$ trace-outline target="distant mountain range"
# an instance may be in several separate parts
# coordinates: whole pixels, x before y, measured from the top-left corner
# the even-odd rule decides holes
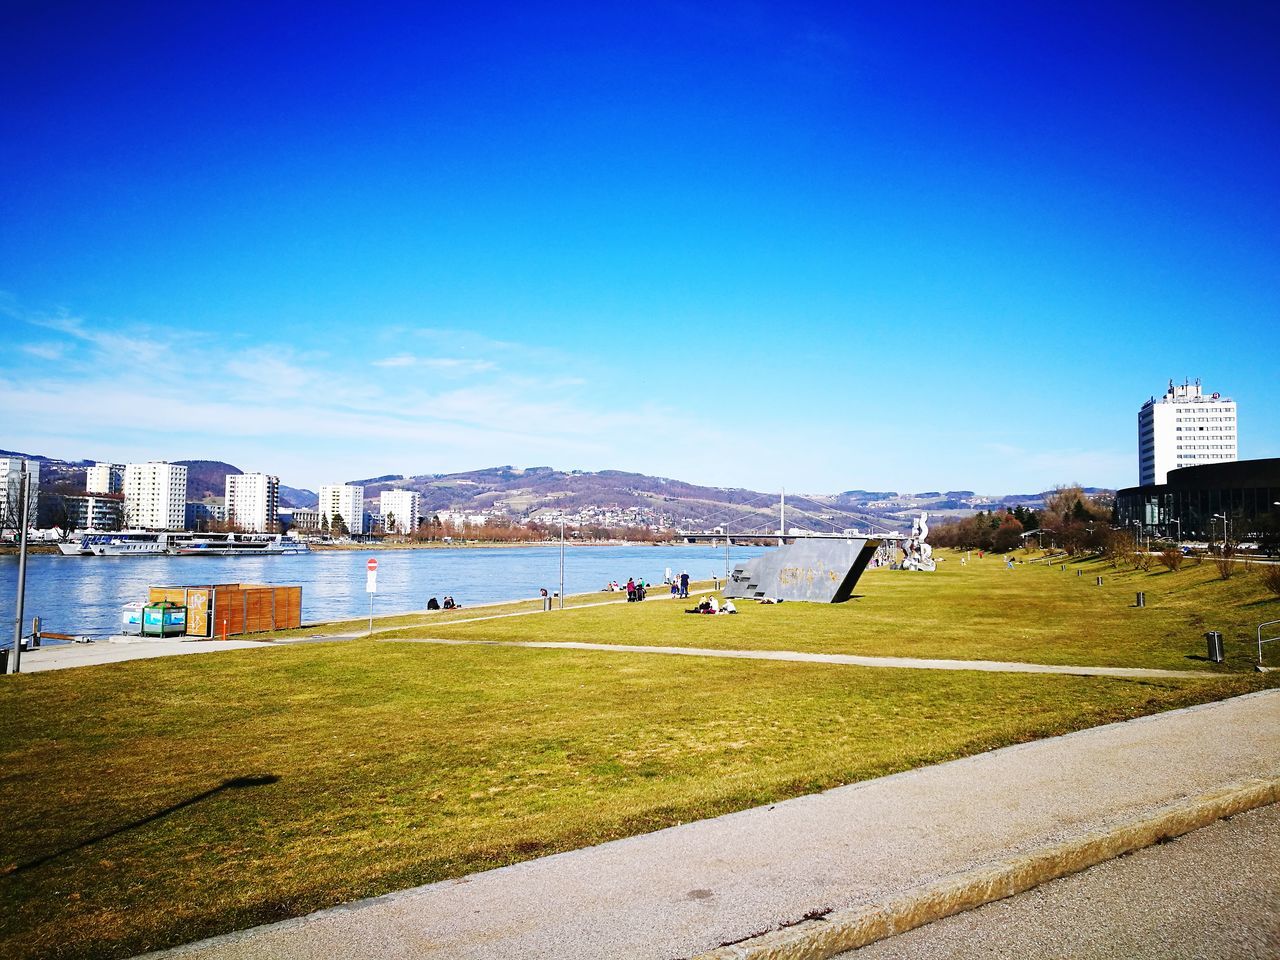
[[[546,466],[519,468],[508,465],[458,473],[411,476],[388,475],[349,481],[365,486],[366,503],[376,511],[378,495],[386,489],[409,489],[421,493],[424,514],[447,510],[472,513],[500,510],[520,519],[560,515],[630,517],[638,522],[697,528],[728,524],[730,530],[775,529],[778,521],[778,494],[738,488],[709,487],[672,479],[619,471],[562,471]],[[968,515],[978,510],[1042,506],[1046,492],[980,495],[968,490],[934,491],[906,494],[893,491],[848,490],[834,494],[787,494],[787,526],[821,531],[876,524],[901,529],[923,509],[940,518]],[[225,476],[243,472],[236,466],[218,460],[174,461],[188,467],[188,500],[221,498],[225,491]],[[88,460],[67,461],[0,450],[0,456],[21,456],[41,461],[43,490],[83,490]],[[281,506],[315,508],[319,498],[313,490],[280,485]],[[1089,494],[1107,494],[1107,489],[1088,487]]]

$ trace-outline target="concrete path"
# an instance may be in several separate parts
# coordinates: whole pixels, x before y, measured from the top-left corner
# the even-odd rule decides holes
[[[1280,689],[1022,745],[654,833],[435,884],[180,948],[164,956],[213,960],[359,958],[619,958],[669,960],[707,953],[714,957],[826,957],[865,941],[823,937],[852,912],[880,911],[883,904],[939,904],[938,885],[972,894],[976,875],[985,894],[1007,895],[988,878],[1001,865],[1045,862],[1045,851],[1089,849],[1102,858],[1122,851],[1097,839],[1145,835],[1145,843],[1212,822],[1212,818],[1274,801],[1280,788]],[[773,938],[801,937],[807,952],[762,952],[751,945]],[[899,911],[885,922],[902,930],[911,922]],[[1023,869],[1021,876],[1036,883],[1048,878]],[[1156,833],[1134,831],[1134,824],[1155,824]],[[1090,862],[1054,860],[1078,870]]]
[[[988,960],[993,957],[1015,957],[1021,960],[1113,960],[1120,957],[1130,960],[1251,960],[1280,957],[1280,804],[1238,815],[1167,843],[1154,846],[1012,897],[840,955],[842,960]]]
[[[249,640],[201,641],[116,639],[84,644],[75,643],[48,645],[22,653],[20,667],[22,674],[161,657],[201,654],[240,649],[270,649],[273,644]]]
[[[1029,663],[971,660],[926,659],[814,653],[771,650],[746,650],[588,643],[584,642],[462,640],[439,638],[396,638],[379,641],[391,643],[424,643],[448,645],[475,645],[508,646],[545,649],[572,649],[608,652],[809,662],[890,668],[1077,675],[1123,678],[1182,678],[1205,679],[1220,676],[1206,671],[1179,671],[1162,669],[1034,664]]]

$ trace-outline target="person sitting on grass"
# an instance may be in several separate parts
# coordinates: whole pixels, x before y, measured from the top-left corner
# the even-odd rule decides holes
[[[440,603],[435,596],[429,599],[427,606],[427,610],[437,610],[441,609]]]
[[[722,614],[737,614],[736,606],[733,604],[732,600],[727,598],[724,603],[720,608],[719,613]]]

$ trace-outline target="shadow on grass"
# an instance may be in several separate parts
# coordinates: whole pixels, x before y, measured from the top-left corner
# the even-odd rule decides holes
[[[273,774],[257,774],[230,778],[216,786],[145,817],[123,825],[115,829],[87,839],[78,844],[57,851],[15,867],[7,873],[19,874],[42,866],[60,857],[80,850],[118,835],[159,820],[182,809],[204,801],[224,791],[269,785],[278,782],[280,778]]]

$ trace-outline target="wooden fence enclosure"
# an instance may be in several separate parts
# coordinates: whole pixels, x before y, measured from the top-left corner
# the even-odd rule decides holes
[[[301,586],[279,586],[244,584],[218,584],[219,585],[150,587],[149,602],[170,601],[187,607],[187,636],[218,638],[282,629],[301,627]]]

